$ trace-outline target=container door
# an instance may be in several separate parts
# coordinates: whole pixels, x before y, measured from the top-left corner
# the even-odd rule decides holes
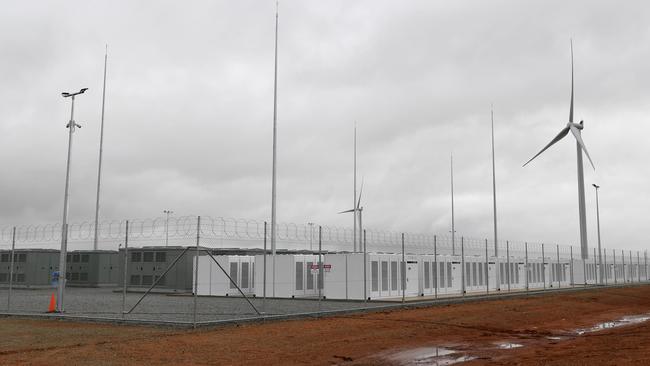
[[[461,271],[463,270],[460,262],[453,261],[455,262],[447,262],[448,271],[446,275],[447,285],[447,289],[448,293],[452,292],[457,293],[461,293],[462,283],[462,275]]]
[[[406,262],[406,295],[415,296],[419,296],[419,280],[418,261],[414,260],[411,260]]]
[[[295,281],[294,286],[295,284],[294,292],[296,296],[301,296],[305,295],[305,273],[305,261],[296,259],[295,264]],[[312,269],[306,269],[310,271]]]
[[[377,298],[380,296],[379,289],[379,259],[375,257],[370,259],[370,296],[373,298]]]
[[[494,262],[489,262],[488,265],[488,278],[490,290],[495,291],[498,287],[498,285],[496,279],[496,263]]]
[[[424,295],[428,295],[432,293],[431,270],[431,261],[427,258],[423,258],[421,262],[421,266],[423,273],[422,292]]]

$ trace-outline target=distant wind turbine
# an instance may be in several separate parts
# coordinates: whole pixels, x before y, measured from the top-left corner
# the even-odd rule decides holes
[[[582,150],[586,155],[595,171],[595,167],[582,139],[581,135],[581,131],[584,127],[582,119],[579,124],[573,122],[574,83],[573,68],[573,47],[571,42],[571,94],[569,120],[565,128],[560,131],[556,137],[539,152],[522,166],[525,166],[555,143],[559,141],[567,135],[570,130],[576,140],[577,163],[579,210],[580,237],[581,249],[581,255],[582,259],[588,259],[588,248],[587,237],[585,203],[584,178],[583,167]]]
[[[339,214],[348,213],[354,213],[354,217],[355,227],[358,217],[359,227],[359,232],[363,234],[362,216],[363,208],[360,204],[362,195],[363,185],[363,177],[362,180],[358,198],[358,200],[355,205],[355,207],[349,210],[339,212]],[[355,253],[357,247],[361,252],[362,248],[361,235],[358,240],[359,240],[358,248],[356,242],[357,238],[355,236]]]

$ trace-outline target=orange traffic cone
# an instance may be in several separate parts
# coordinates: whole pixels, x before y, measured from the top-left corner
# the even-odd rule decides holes
[[[47,313],[52,313],[56,312],[56,302],[55,293],[52,293]]]

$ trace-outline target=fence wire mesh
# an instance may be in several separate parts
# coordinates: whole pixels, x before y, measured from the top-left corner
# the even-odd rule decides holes
[[[276,225],[275,256],[270,255],[272,250],[270,225],[264,221],[204,216],[184,216],[105,221],[98,225],[95,251],[95,228],[92,222],[69,223],[67,234],[65,316],[197,324],[219,321],[264,317],[277,317],[357,310],[395,305],[411,301],[576,287],[647,282],[648,278],[647,251],[591,248],[587,260],[582,260],[579,247],[558,244],[501,240],[497,243],[488,238],[396,232],[372,229],[354,231],[350,228],[305,224],[281,223]],[[63,235],[60,224],[0,227],[0,301],[6,302],[7,313],[40,314],[46,312],[53,290],[51,283],[59,264],[59,252]]]

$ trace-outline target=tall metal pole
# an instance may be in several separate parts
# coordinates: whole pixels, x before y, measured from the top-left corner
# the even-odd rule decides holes
[[[274,94],[273,117],[273,142],[272,165],[272,182],[271,227],[271,240],[272,262],[272,297],[275,297],[275,272],[276,240],[276,183],[277,173],[276,175],[277,149],[277,81],[278,59],[278,10],[279,6],[277,1],[276,3],[275,39],[274,64]]]
[[[128,248],[129,226],[129,220],[126,221],[125,236],[124,256],[123,261],[123,278],[122,301],[122,319],[125,315],[126,305],[126,301],[128,274]]]
[[[67,126],[69,130],[68,137],[68,147],[66,169],[66,177],[64,195],[61,246],[59,264],[59,276],[58,287],[57,312],[64,312],[64,302],[63,298],[64,294],[66,279],[66,270],[68,227],[67,221],[68,217],[70,179],[71,165],[71,154],[73,139],[73,134],[76,128],[77,127],[82,127],[74,122],[74,106],[75,96],[83,93],[88,89],[85,88],[76,93],[62,93],[63,97],[71,97],[71,115],[70,120]]]
[[[357,252],[357,205],[356,201],[357,197],[357,152],[357,148],[356,144],[357,132],[356,123],[355,121],[354,132],[354,142],[353,161],[354,159],[353,167],[354,171],[353,172],[353,186],[354,184],[353,193],[353,252]]]
[[[8,291],[7,306],[7,311],[10,311],[11,305],[12,290],[13,280],[14,262],[15,248],[16,228],[14,225],[12,233],[12,243],[10,256],[11,256],[10,260],[9,283]]]
[[[499,267],[498,260],[498,246],[497,223],[497,217],[496,194],[496,189],[495,166],[495,158],[494,135],[494,127],[493,110],[493,106],[491,109],[491,136],[492,158],[492,172],[493,194],[493,215],[494,237],[494,251],[496,259],[496,266]],[[496,273],[497,284],[499,280],[499,270]]]
[[[98,170],[96,197],[95,217],[93,249],[98,251],[98,231],[99,219],[100,197],[102,163],[103,149],[104,127],[105,98],[106,86],[107,60],[107,44],[106,46],[105,53],[103,81],[102,103],[101,116],[100,139]]]
[[[455,231],[454,210],[454,191],[453,170],[453,154],[451,154],[450,157],[451,182],[451,223],[452,229],[451,227],[452,235],[452,255],[455,255]]]

